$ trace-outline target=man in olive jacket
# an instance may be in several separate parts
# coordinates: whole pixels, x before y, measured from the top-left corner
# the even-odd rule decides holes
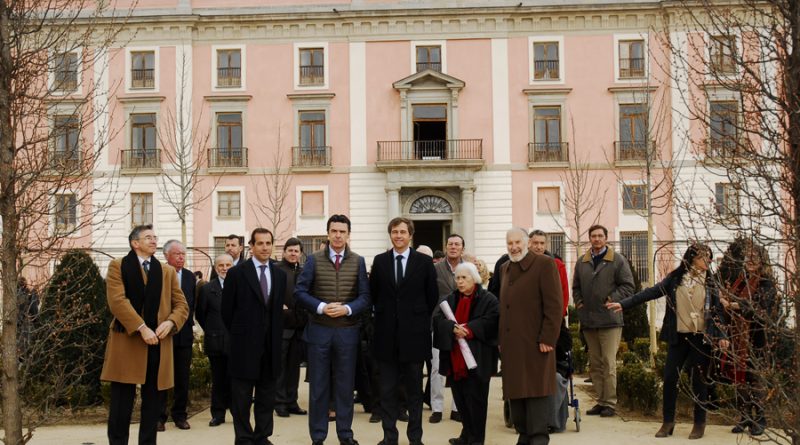
[[[616,355],[621,338],[623,323],[623,315],[606,309],[605,304],[609,302],[617,302],[633,294],[634,284],[632,273],[625,259],[606,244],[608,230],[604,226],[594,225],[588,231],[592,247],[576,262],[573,278],[573,299],[589,349],[590,375],[598,400],[596,405],[587,411],[587,415],[614,416],[617,399],[616,392]]]
[[[522,228],[515,228],[508,231],[506,236],[509,259],[501,268],[499,340],[503,364],[503,398],[510,401],[512,419],[519,436],[517,444],[543,445],[549,443],[548,424],[551,408],[548,397],[556,392],[556,361],[554,348],[559,335],[562,316],[562,295],[557,268],[553,258],[528,251],[528,235]]]
[[[130,252],[123,259],[115,259],[110,263],[106,279],[108,307],[114,318],[110,327],[100,380],[111,382],[111,396],[109,409],[108,436],[110,445],[127,445],[130,424],[137,384],[141,384],[141,419],[139,427],[139,444],[155,444],[160,410],[159,392],[173,387],[173,357],[172,336],[179,331],[188,318],[189,309],[178,282],[175,269],[168,265],[159,263],[153,256],[157,248],[157,239],[150,225],[135,227],[129,235]]]

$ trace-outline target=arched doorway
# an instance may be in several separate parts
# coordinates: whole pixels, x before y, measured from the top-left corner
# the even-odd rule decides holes
[[[434,251],[443,249],[445,245],[447,236],[452,232],[452,222],[455,211],[452,203],[442,193],[430,192],[419,194],[409,200],[408,214],[415,224],[414,246],[427,245]]]

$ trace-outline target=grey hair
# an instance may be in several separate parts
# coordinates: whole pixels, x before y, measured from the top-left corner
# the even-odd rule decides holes
[[[233,259],[232,256],[226,253],[224,253],[216,256],[214,260],[214,265],[216,265],[219,261],[227,258],[231,263],[233,263]]]
[[[528,239],[528,232],[524,229],[520,227],[513,227],[506,232],[506,237],[507,237],[513,233],[521,233],[524,239]]]
[[[185,248],[181,242],[175,239],[169,239],[163,246],[163,250],[164,254],[168,254],[172,247],[177,244],[178,245]]]
[[[427,255],[431,257],[433,256],[433,252],[429,246],[425,245],[421,245],[416,248],[417,253],[418,252]]]
[[[471,262],[465,262],[459,263],[456,267],[454,271],[456,275],[460,272],[467,272],[473,279],[476,284],[481,284],[482,280],[476,266]]]

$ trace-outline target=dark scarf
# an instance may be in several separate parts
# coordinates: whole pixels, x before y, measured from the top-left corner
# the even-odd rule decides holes
[[[146,286],[142,274],[142,267],[136,254],[132,249],[127,256],[122,259],[121,266],[121,276],[125,293],[125,297],[129,299],[132,306],[143,319],[147,327],[153,330],[157,329],[157,316],[159,311],[163,278],[161,265],[154,257],[150,258],[148,277]],[[114,321],[114,329],[119,332],[126,332],[119,320]]]
[[[455,316],[457,324],[464,324],[468,322],[471,308],[477,289],[477,284],[471,294],[467,295],[461,294],[456,309]],[[468,369],[460,348],[456,346],[451,349],[451,361],[454,380],[462,380],[468,376]]]

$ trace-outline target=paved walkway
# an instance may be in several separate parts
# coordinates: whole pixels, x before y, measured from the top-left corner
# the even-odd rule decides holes
[[[659,440],[652,437],[660,425],[656,422],[625,421],[619,417],[607,419],[583,415],[580,433],[576,431],[571,421],[566,432],[551,436],[551,443],[556,445],[587,444],[639,445],[656,443],[660,445],[692,443],[698,445],[723,445],[755,443],[745,435],[737,436],[729,433],[730,427],[712,425],[707,428],[705,437],[699,441],[688,441],[687,437],[691,429],[691,424],[677,424],[674,437]],[[159,443],[173,445],[215,445],[232,444],[234,435],[230,417],[227,423],[215,428],[208,427],[210,412],[206,410],[189,419],[192,427],[189,431],[180,431],[168,422],[166,432],[159,434]],[[106,444],[105,424],[92,425],[43,427],[37,430],[30,445],[75,445]],[[503,426],[500,377],[492,380],[486,445],[512,445],[516,443],[516,434]],[[307,416],[292,416],[288,419],[275,416],[275,433],[270,440],[276,445],[310,444],[308,433]],[[438,424],[426,423],[430,412],[427,408],[423,413],[424,442],[428,445],[448,445],[447,439],[458,435],[461,425],[447,419]],[[353,429],[357,440],[363,445],[375,445],[382,437],[381,425],[368,423],[368,414],[363,413],[359,404],[356,408]],[[588,396],[580,391],[582,411],[591,406]],[[327,444],[336,445],[334,426],[332,422]],[[138,426],[133,425],[130,444],[135,445]],[[301,385],[301,400],[307,400],[307,385]],[[400,423],[401,435],[401,444],[407,444],[404,434],[405,423]],[[308,404],[300,402],[304,408]]]

